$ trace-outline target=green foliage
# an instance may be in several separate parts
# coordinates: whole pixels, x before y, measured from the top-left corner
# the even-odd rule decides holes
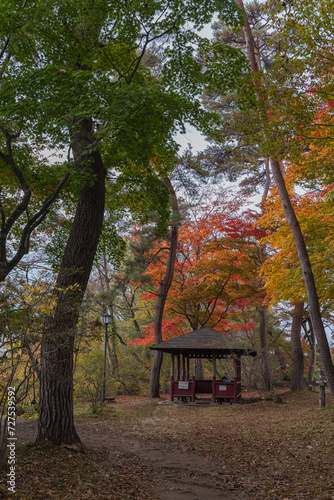
[[[126,244],[123,238],[119,235],[115,226],[109,223],[108,224],[104,224],[96,254],[96,259],[98,259],[105,255],[107,259],[107,262],[117,268],[119,267],[124,257],[126,248]]]
[[[75,397],[84,401],[88,401],[91,405],[91,410],[93,414],[100,414],[102,410],[103,406],[101,402],[102,394],[103,362],[103,352],[96,345],[91,351],[81,353],[81,359],[76,368],[74,378],[74,388]]]
[[[212,92],[219,90],[219,94],[227,94],[231,92],[235,92],[239,108],[241,109],[254,108],[256,102],[255,95],[255,89],[249,85],[250,70],[248,61],[245,55],[241,50],[231,46],[223,45],[219,42],[214,41],[202,48],[201,54],[205,61],[205,76],[208,83],[208,90]]]
[[[226,0],[152,1],[142,3],[137,1],[112,3],[71,0],[67,2],[25,2],[21,7],[8,0],[0,13],[0,48],[2,58],[0,96],[0,166],[5,178],[4,195],[9,193],[4,204],[5,218],[20,204],[23,185],[28,193],[24,202],[32,213],[39,210],[44,199],[50,196],[66,171],[72,173],[67,188],[74,202],[83,186],[94,182],[89,166],[89,157],[96,148],[101,152],[106,169],[131,180],[128,191],[133,190],[134,182],[143,187],[145,199],[152,193],[151,200],[144,204],[145,218],[149,212],[157,212],[159,216],[157,228],[160,235],[165,231],[168,212],[166,195],[157,178],[172,171],[178,146],[173,138],[177,130],[184,130],[185,120],[206,131],[214,126],[213,116],[201,109],[198,98],[206,82],[194,57],[194,45],[203,43],[197,31],[210,21],[215,11],[233,25],[240,23],[240,14],[234,2]],[[161,43],[162,66],[167,70],[153,77],[150,70],[142,64],[149,45]],[[84,118],[92,125],[92,139],[71,157],[72,142],[80,131]],[[17,239],[26,227],[23,209],[11,230]],[[46,148],[52,148],[60,158],[52,167],[45,156]],[[62,249],[65,230],[56,237],[56,249]],[[29,238],[17,255],[18,260],[29,250]],[[45,225],[51,222],[46,211],[42,217]],[[152,172],[152,162],[164,166]],[[116,240],[116,232],[111,228],[109,239]],[[68,149],[68,159],[64,160],[64,149]]]
[[[194,34],[194,30],[200,29],[211,20],[215,9],[231,23],[239,22],[239,13],[233,1],[217,1],[183,1],[125,2],[111,3],[100,8],[96,2],[89,7],[86,3],[73,0],[69,2],[35,3],[23,9],[14,18],[5,9],[0,15],[0,25],[3,29],[3,43],[9,35],[11,57],[4,71],[0,97],[0,109],[6,124],[14,121],[25,122],[24,117],[29,116],[26,129],[30,136],[34,133],[36,140],[49,141],[50,145],[65,146],[69,140],[69,124],[78,118],[96,116],[97,112],[100,125],[107,120],[116,135],[120,125],[126,123],[130,135],[133,117],[133,101],[144,106],[142,119],[147,120],[150,116],[145,109],[147,96],[141,94],[143,90],[140,86],[147,72],[140,65],[146,46],[149,42],[168,34],[170,44],[166,46],[167,63],[176,58],[179,64],[173,66],[173,82],[182,80],[182,69],[191,75],[184,87],[183,95],[189,95],[188,88],[198,93],[196,80],[197,68],[193,55],[193,43],[200,40],[200,36]],[[147,34],[138,45],[137,40],[144,28]],[[192,23],[193,30],[188,30],[187,23]],[[158,108],[160,102],[155,94]],[[176,72],[181,77],[175,78]]]
[[[150,370],[150,364],[148,359],[145,364],[141,359],[141,355],[138,349],[138,356],[133,356],[130,349],[123,349],[119,357],[120,366],[117,374],[114,378],[117,385],[118,394],[134,396],[139,395],[145,395],[147,392],[149,382]]]
[[[113,223],[105,222],[103,226],[99,243],[96,254],[95,260],[98,260],[102,255],[106,256],[108,262],[112,264],[116,267],[120,265],[125,253],[125,243],[122,237],[118,233],[117,229]],[[71,220],[63,220],[52,236],[52,240],[45,246],[45,252],[49,264],[54,272],[58,272],[68,239],[71,227]]]
[[[162,180],[157,177],[156,174],[149,172],[145,175],[140,176],[125,172],[117,178],[117,183],[121,188],[120,195],[123,200],[124,206],[128,206],[133,216],[134,220],[142,224],[155,223],[154,231],[158,237],[166,234],[168,225],[170,218],[170,211],[168,207],[169,201],[169,192]]]

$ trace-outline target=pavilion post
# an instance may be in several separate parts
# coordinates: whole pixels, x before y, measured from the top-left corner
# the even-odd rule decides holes
[[[185,378],[185,355],[183,352],[182,357],[182,379],[184,382]]]
[[[212,400],[214,404],[216,401],[216,358],[215,354],[212,354]]]
[[[179,382],[180,378],[180,355],[178,352],[177,357],[177,379]]]
[[[187,360],[186,371],[186,379],[189,380],[190,380],[190,375],[189,371],[190,373],[189,366],[189,355],[187,355],[186,362]]]
[[[174,399],[173,393],[174,377],[174,354],[171,354],[171,373],[170,371],[171,381],[170,398],[171,401],[175,400]]]

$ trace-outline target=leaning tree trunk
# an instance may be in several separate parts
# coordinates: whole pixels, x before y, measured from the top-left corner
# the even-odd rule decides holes
[[[281,170],[281,159],[270,158],[271,168],[282,206],[295,243],[308,297],[310,316],[315,336],[317,340],[320,358],[323,370],[332,395],[334,398],[334,366],[331,357],[330,349],[321,316],[319,301],[312,269],[310,262],[308,253],[303,235],[297,218],[289,196]],[[252,33],[244,6],[243,0],[236,0],[238,7],[243,11],[245,24],[243,29],[245,37],[247,49],[247,53],[251,70],[253,72],[259,71],[258,58]],[[268,95],[268,104],[271,98]]]
[[[170,247],[168,255],[167,264],[165,275],[159,286],[156,305],[153,326],[154,324],[154,339],[156,344],[162,342],[162,322],[165,304],[167,297],[168,291],[172,282],[174,271],[178,238],[178,222],[177,217],[178,213],[178,206],[176,194],[169,178],[164,178],[163,180],[170,193],[172,201],[172,226],[170,240]],[[159,387],[161,364],[162,366],[163,353],[159,351],[155,351],[151,371],[148,398],[160,398],[160,391]]]
[[[295,304],[293,315],[293,319],[291,331],[291,340],[292,362],[292,368],[291,389],[292,391],[301,390],[304,388],[304,354],[302,349],[301,338],[301,331],[303,320],[304,302],[299,302]]]
[[[259,310],[260,330],[260,335],[261,357],[261,366],[262,386],[265,391],[271,391],[273,387],[272,378],[269,361],[268,345],[267,332],[267,306],[261,306],[257,309]]]
[[[42,342],[41,357],[41,372],[38,432],[37,440],[51,442],[55,444],[81,442],[74,426],[73,413],[73,354],[75,335],[75,329],[78,318],[80,305],[87,286],[101,231],[104,213],[105,185],[105,170],[99,152],[93,151],[86,155],[82,164],[82,169],[91,174],[81,192],[75,215],[59,272],[56,285],[57,293],[57,304],[53,313],[48,317]],[[90,119],[85,119],[80,122],[81,131],[76,134],[74,138],[73,148],[75,155],[79,155],[86,151],[93,141],[91,136],[92,124]]]

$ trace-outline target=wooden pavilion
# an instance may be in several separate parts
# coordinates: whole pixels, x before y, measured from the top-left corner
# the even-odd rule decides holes
[[[196,394],[202,394],[207,393],[212,394],[212,403],[223,400],[237,403],[241,397],[241,356],[256,356],[257,352],[253,349],[246,348],[236,341],[224,334],[208,327],[202,328],[150,347],[151,349],[169,353],[171,354],[171,387],[170,398],[172,402],[176,398],[184,400],[187,399],[194,403],[196,399]],[[190,359],[208,359],[212,361],[212,380],[201,380],[195,379],[195,376],[190,377],[190,369],[189,371]],[[234,379],[229,382],[220,380],[216,380],[216,359],[232,358],[234,366]]]

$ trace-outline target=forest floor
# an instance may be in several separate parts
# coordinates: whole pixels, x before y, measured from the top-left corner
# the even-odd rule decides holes
[[[5,474],[0,479],[0,497],[24,500],[55,499],[67,500],[88,499],[185,500],[220,500],[277,499],[334,500],[334,401],[328,394],[326,408],[318,408],[318,393],[305,391],[300,393],[285,393],[277,400],[247,398],[243,404],[214,406],[205,405],[191,406],[169,403],[167,396],[160,400],[149,400],[143,397],[118,397],[115,402],[106,406],[103,417],[94,419],[83,411],[76,419],[76,426],[85,448],[33,444],[38,424],[33,420],[19,418],[16,423],[18,443],[16,454],[16,493],[8,493]]]

